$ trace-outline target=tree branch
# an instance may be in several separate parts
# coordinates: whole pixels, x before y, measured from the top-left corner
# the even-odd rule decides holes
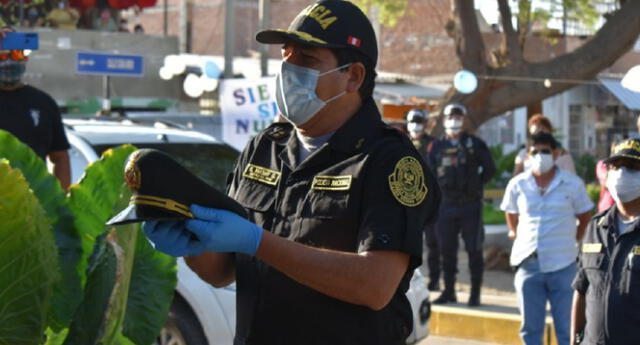
[[[640,20],[637,19],[640,12],[640,1],[628,1],[614,14],[590,40],[575,50],[543,63],[530,64],[531,76],[544,78],[567,79],[591,79],[625,53],[634,45],[640,32]]]
[[[514,29],[512,22],[512,12],[507,0],[497,0],[501,18],[504,34],[502,45],[503,58],[508,56],[508,61],[500,65],[503,66],[509,63],[520,64],[523,60],[522,48],[519,44],[518,36]]]
[[[479,28],[473,1],[463,0],[451,0],[453,16],[453,20],[448,23],[446,28],[450,36],[454,39],[456,47],[456,52],[459,58],[463,68],[479,73],[485,71],[487,66],[484,43]]]

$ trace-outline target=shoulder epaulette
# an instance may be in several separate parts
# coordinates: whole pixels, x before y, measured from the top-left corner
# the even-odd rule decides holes
[[[266,130],[266,135],[270,138],[274,140],[279,140],[285,137],[287,137],[293,128],[293,126],[289,123],[277,122],[270,125]]]

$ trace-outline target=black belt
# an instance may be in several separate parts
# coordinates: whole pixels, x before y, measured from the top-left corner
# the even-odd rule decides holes
[[[535,251],[521,261],[521,263],[515,266],[512,266],[512,268],[514,272],[517,271],[520,266],[525,261],[531,258],[535,259],[539,258],[538,257],[537,251]]]

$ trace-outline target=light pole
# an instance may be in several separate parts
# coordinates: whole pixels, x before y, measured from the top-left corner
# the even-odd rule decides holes
[[[259,21],[261,30],[266,30],[270,25],[270,0],[259,0]],[[260,56],[260,60],[261,76],[268,76],[268,63],[269,49],[269,45],[263,44],[259,45]]]
[[[225,14],[224,37],[224,78],[233,78],[233,61],[235,46],[235,37],[234,33],[235,29],[235,21],[234,0],[225,0]]]

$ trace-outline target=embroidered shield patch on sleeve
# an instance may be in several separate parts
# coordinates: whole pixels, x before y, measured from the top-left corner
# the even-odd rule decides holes
[[[388,176],[389,187],[394,197],[403,205],[410,207],[414,207],[420,204],[425,198],[428,192],[428,188],[425,184],[423,170],[421,165],[415,157],[408,156],[400,159],[396,165],[392,174]]]

